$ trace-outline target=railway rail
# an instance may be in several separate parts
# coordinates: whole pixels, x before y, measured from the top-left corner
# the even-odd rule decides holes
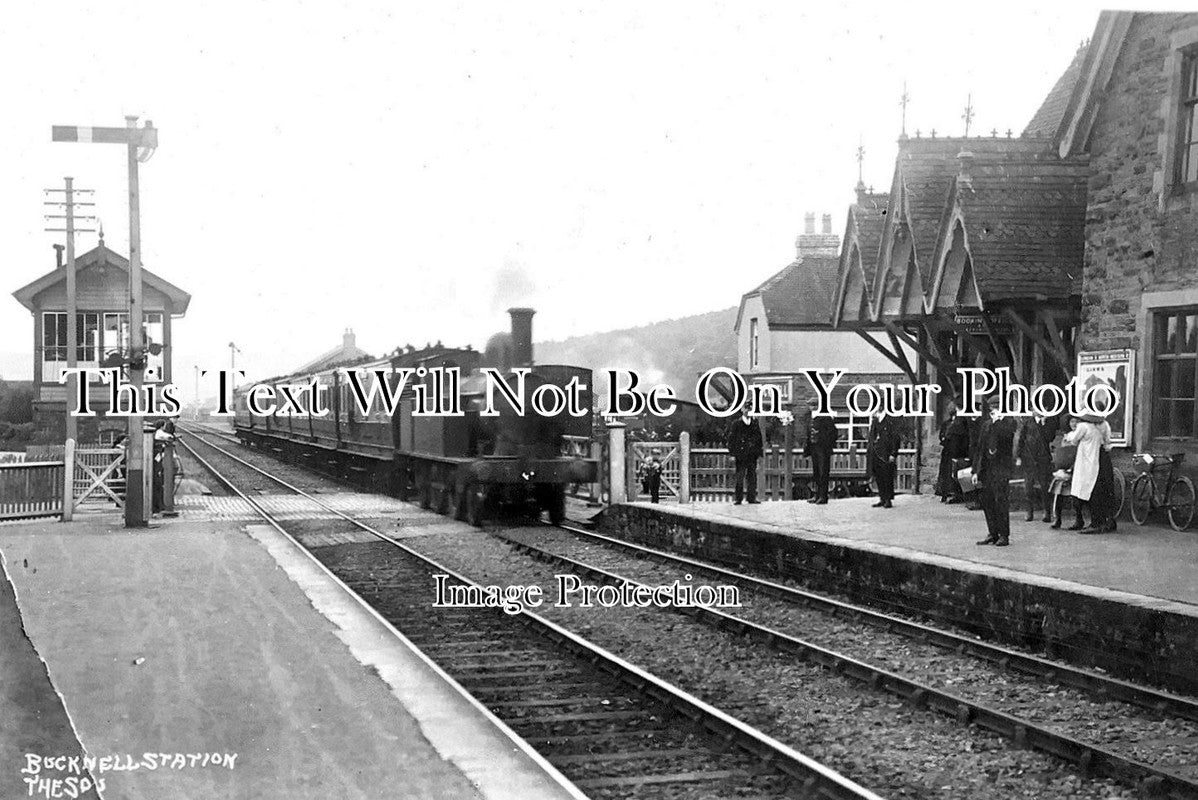
[[[477,586],[470,579],[421,554],[391,536],[250,463],[191,430],[183,429],[181,443],[202,465],[274,527],[297,543],[318,530],[324,542],[341,538],[341,543],[307,548],[329,570],[380,613],[580,789],[595,797],[789,797],[878,799],[877,795],[790,747],[527,609],[511,616],[498,609],[434,608],[432,575],[441,574],[459,586]],[[241,490],[226,470],[268,478],[291,494],[304,498],[321,519],[310,522],[280,521],[257,498]],[[189,439],[207,447],[207,459],[189,444]],[[215,458],[224,459],[224,471],[210,461]]]
[[[965,723],[975,723],[1017,743],[1055,755],[1094,773],[1140,788],[1146,796],[1198,799],[1198,728],[1188,723],[1198,718],[1198,705],[1192,700],[1054,663],[796,589],[567,526],[563,528],[580,541],[595,543],[586,552],[587,561],[579,560],[579,552],[549,527],[551,543],[533,543],[527,534],[491,531],[523,553],[607,585],[645,585],[638,578],[658,583],[680,575],[662,574],[661,565],[691,575],[709,575],[769,597],[733,614],[715,608],[674,608],[716,627],[744,636]],[[1035,700],[1020,714],[1010,713],[980,699],[946,689],[954,680],[935,683],[907,676],[913,671],[938,671],[956,677],[976,671],[978,666],[999,671],[1018,670],[1021,679],[1037,682],[1025,687],[1024,698],[1049,690],[1047,684],[1064,683],[1095,699],[1095,704],[1056,691],[1047,706],[1075,706],[1074,720],[1086,720],[1107,700],[1129,704],[1132,718],[1121,725],[1134,741],[1109,747],[1034,720]],[[947,668],[937,660],[893,658],[890,665],[880,666],[875,654],[889,643],[870,636],[857,657],[841,652],[843,642],[853,634],[837,624],[822,644],[786,632],[811,628],[811,617],[796,620],[783,605],[797,603],[858,623],[862,622],[948,652],[948,657],[975,661]],[[1162,768],[1127,754],[1131,749],[1163,759],[1177,759],[1178,744],[1192,749],[1188,764]],[[1173,716],[1183,721],[1161,737],[1161,720]],[[1013,695],[1009,681],[990,683]],[[603,551],[626,554],[621,558],[603,557]],[[1151,742],[1155,735],[1160,741],[1154,751]],[[644,559],[652,559],[654,566],[644,566]]]

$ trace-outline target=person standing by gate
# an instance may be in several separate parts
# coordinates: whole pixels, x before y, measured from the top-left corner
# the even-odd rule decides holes
[[[983,422],[980,431],[974,473],[980,486],[979,499],[985,515],[988,533],[987,538],[976,543],[979,545],[1008,546],[1010,529],[1009,482],[1013,472],[1015,459],[1014,444],[1016,424],[1015,418],[1001,416],[998,411],[1001,400],[997,394],[989,399],[990,417]]]
[[[831,461],[838,435],[834,416],[817,416],[818,398],[812,396],[808,401],[811,412],[807,441],[804,454],[811,458],[814,485],[814,493],[808,502],[816,504],[824,504],[828,503]]]
[[[892,508],[897,467],[897,458],[900,446],[900,436],[895,420],[884,413],[878,413],[871,423],[869,434],[869,447],[867,455],[869,470],[877,485],[879,500],[873,507]]]
[[[735,468],[734,503],[739,506],[747,493],[748,504],[756,504],[757,476],[757,462],[763,452],[762,434],[760,426],[756,418],[750,415],[750,406],[746,403],[742,408],[741,416],[732,422],[729,428],[727,439],[727,447],[734,460]]]

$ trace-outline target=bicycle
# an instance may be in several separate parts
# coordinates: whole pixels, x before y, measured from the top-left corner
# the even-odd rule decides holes
[[[1138,454],[1133,457],[1133,462],[1144,467],[1131,486],[1131,516],[1138,525],[1143,525],[1155,508],[1166,508],[1170,524],[1174,530],[1183,531],[1189,526],[1193,518],[1195,507],[1195,486],[1188,477],[1177,475],[1184,458],[1184,452],[1170,455]],[[1167,464],[1169,468],[1163,491],[1158,491],[1157,480],[1157,470]]]

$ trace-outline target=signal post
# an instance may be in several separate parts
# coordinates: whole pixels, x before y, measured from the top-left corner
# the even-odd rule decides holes
[[[130,384],[135,387],[139,401],[143,383],[146,360],[142,295],[138,163],[148,159],[158,144],[157,131],[148,119],[142,128],[137,128],[137,116],[126,116],[126,127],[52,126],[52,140],[56,142],[73,142],[95,144],[125,144],[127,150],[130,229],[129,243],[130,285],[129,321],[130,333],[130,350],[125,359]],[[127,484],[125,506],[125,527],[144,527],[149,523],[152,470],[146,470],[145,462],[144,415],[136,414],[128,417],[126,461]]]

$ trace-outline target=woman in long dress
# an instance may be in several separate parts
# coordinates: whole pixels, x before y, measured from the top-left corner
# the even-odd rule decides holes
[[[1076,429],[1065,436],[1065,441],[1076,446],[1077,450],[1073,468],[1070,492],[1074,499],[1077,518],[1069,530],[1081,530],[1085,527],[1083,523],[1082,508],[1089,505],[1091,521],[1089,528],[1096,531],[1107,526],[1110,516],[1109,509],[1113,486],[1113,472],[1108,451],[1110,447],[1111,432],[1109,424],[1104,420],[1094,417],[1084,417]]]

